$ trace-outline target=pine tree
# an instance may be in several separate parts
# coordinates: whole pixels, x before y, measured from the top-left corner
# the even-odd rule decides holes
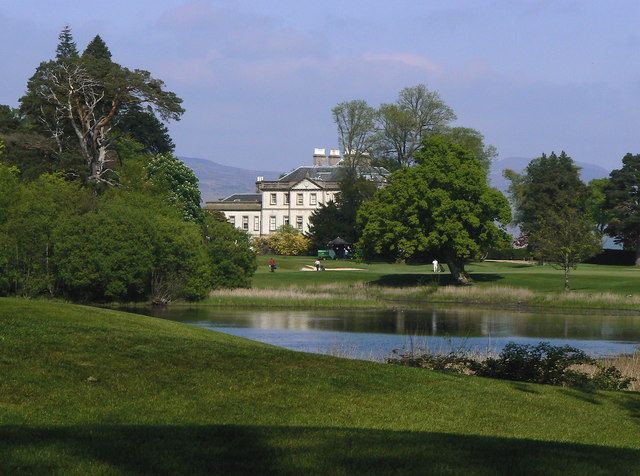
[[[66,25],[63,29],[59,35],[59,41],[58,45],[56,49],[56,58],[58,61],[63,60],[68,60],[78,58],[79,54],[75,43],[72,34],[70,26]]]
[[[111,53],[105,42],[103,40],[98,34],[93,39],[87,46],[83,53],[83,58],[89,56],[90,56],[96,59],[102,59],[111,60]]]

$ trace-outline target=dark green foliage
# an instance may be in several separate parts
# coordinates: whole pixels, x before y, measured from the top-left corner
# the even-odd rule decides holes
[[[611,219],[611,216],[606,207],[606,190],[609,185],[609,178],[592,179],[588,184],[588,195],[586,203],[586,206],[592,220],[596,225],[599,232],[604,232],[608,223]]]
[[[610,218],[606,228],[606,233],[615,238],[616,242],[623,244],[625,249],[632,250],[636,252],[636,265],[640,267],[640,154],[626,154],[622,160],[622,167],[611,172],[608,184],[605,188],[606,199],[605,206]]]
[[[356,225],[357,212],[362,204],[373,197],[377,189],[376,183],[358,176],[345,169],[340,182],[340,191],[335,202],[331,201],[314,212],[310,218],[310,226],[309,235],[315,248],[320,249],[325,248],[328,242],[339,236],[350,243],[356,243],[359,238],[359,234]]]
[[[345,236],[354,228],[346,222],[342,213],[334,201],[331,201],[326,204],[321,204],[317,210],[313,212],[309,220],[309,236],[312,241],[312,246],[316,249],[326,249],[327,243],[339,236]]]
[[[552,152],[549,156],[544,155],[531,161],[522,175],[509,171],[505,171],[505,175],[511,182],[510,190],[512,201],[515,207],[515,222],[519,225],[522,232],[526,234],[535,231],[543,218],[550,212],[557,212],[564,208],[569,207],[585,212],[588,190],[580,178],[578,168],[566,153],[562,152],[559,156]]]
[[[560,386],[609,390],[623,390],[628,388],[634,379],[623,376],[617,368],[603,366],[583,351],[570,346],[554,346],[547,342],[542,342],[536,345],[525,345],[509,341],[497,357],[489,357],[483,360],[471,358],[461,351],[444,354],[435,354],[428,352],[406,352],[394,351],[393,355],[387,359],[388,363],[434,370],[457,372],[498,379]],[[590,373],[585,372],[585,368],[594,370]]]
[[[0,133],[15,132],[21,125],[21,120],[19,114],[19,112],[6,105],[0,105]]]
[[[435,136],[425,142],[415,156],[416,166],[396,171],[391,177],[388,185],[377,192],[373,199],[364,203],[357,218],[362,234],[359,243],[367,257],[380,256],[393,260],[430,261],[435,258],[442,262],[446,262],[455,280],[462,283],[468,282],[464,270],[465,263],[483,254],[492,247],[499,247],[507,242],[506,232],[498,224],[506,225],[510,219],[510,210],[506,198],[498,191],[488,186],[486,173],[472,152],[446,137]]]
[[[76,217],[57,229],[55,260],[61,289],[63,294],[75,300],[90,301],[124,301],[150,299],[164,303],[180,298],[199,299],[205,296],[209,288],[209,271],[204,244],[198,226],[181,220],[178,211],[160,203],[152,196],[122,192],[104,197],[95,211]]]
[[[166,125],[157,119],[153,112],[147,110],[143,110],[140,106],[134,104],[125,108],[120,115],[116,128],[118,132],[133,139],[142,145],[144,151],[155,154],[159,154],[172,153],[175,147]]]
[[[106,44],[98,34],[93,39],[87,46],[82,54],[83,58],[89,57],[89,56],[95,59],[100,59],[111,60],[111,53],[109,49]]]
[[[58,36],[59,42],[56,49],[56,59],[60,61],[66,61],[73,60],[78,58],[78,51],[72,35],[70,26],[66,25]]]
[[[75,217],[57,229],[55,261],[62,294],[72,299],[82,301],[131,301],[144,299],[150,292],[149,285],[154,262],[153,243],[148,224],[148,213],[143,209],[112,203],[108,206],[82,216]]]
[[[251,278],[257,267],[256,253],[252,250],[249,234],[236,228],[225,220],[220,220],[218,216],[205,212],[204,217],[204,233],[210,265],[212,269],[211,276],[211,285],[214,289],[221,288],[230,288],[249,287]]]

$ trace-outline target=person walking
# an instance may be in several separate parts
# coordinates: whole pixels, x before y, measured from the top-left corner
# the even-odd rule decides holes
[[[433,268],[433,272],[435,273],[439,272],[440,268],[437,259],[434,259],[432,262]]]
[[[316,271],[320,271],[321,265],[321,263],[319,259],[316,259],[314,263],[316,270]]]
[[[277,268],[277,264],[274,258],[273,257],[269,259],[268,264],[271,272],[275,272],[276,268]]]

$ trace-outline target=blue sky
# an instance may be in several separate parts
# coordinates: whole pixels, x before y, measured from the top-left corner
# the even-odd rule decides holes
[[[400,88],[421,83],[437,90],[458,115],[458,124],[479,129],[502,156],[536,156],[543,152],[565,150],[575,159],[613,169],[625,152],[640,153],[640,2],[632,1],[357,1],[180,1],[158,0],[91,2],[81,9],[72,1],[0,0],[0,103],[15,106],[38,62],[52,58],[60,29],[68,22],[81,49],[96,34],[103,36],[118,63],[150,70],[182,98],[187,111],[182,120],[169,126],[179,155],[206,158],[225,164],[251,168],[284,170],[311,160],[313,147],[337,147],[337,137],[329,111],[339,101],[361,98],[373,105],[394,100]]]

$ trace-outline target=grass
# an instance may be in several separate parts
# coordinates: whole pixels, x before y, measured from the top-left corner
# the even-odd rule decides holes
[[[55,302],[0,299],[0,474],[29,473],[104,474],[158,473],[207,474],[213,473],[352,474],[377,473],[488,474],[640,474],[640,393],[588,392],[487,379],[294,352],[168,321],[114,311]]]
[[[213,292],[203,304],[227,306],[231,305],[275,307],[382,308],[405,308],[418,307],[426,303],[455,303],[583,309],[637,310],[640,305],[640,269],[633,267],[590,265],[582,265],[571,274],[572,292],[562,292],[563,279],[561,271],[549,266],[540,266],[523,263],[485,261],[468,265],[475,286],[465,287],[453,286],[447,273],[438,275],[431,272],[431,265],[416,266],[400,264],[375,263],[371,264],[340,261],[326,261],[327,272],[307,272],[300,269],[313,261],[311,257],[278,257],[278,272],[269,273],[265,257],[254,277],[251,290],[221,290]],[[340,267],[357,267],[359,271],[331,271]]]

